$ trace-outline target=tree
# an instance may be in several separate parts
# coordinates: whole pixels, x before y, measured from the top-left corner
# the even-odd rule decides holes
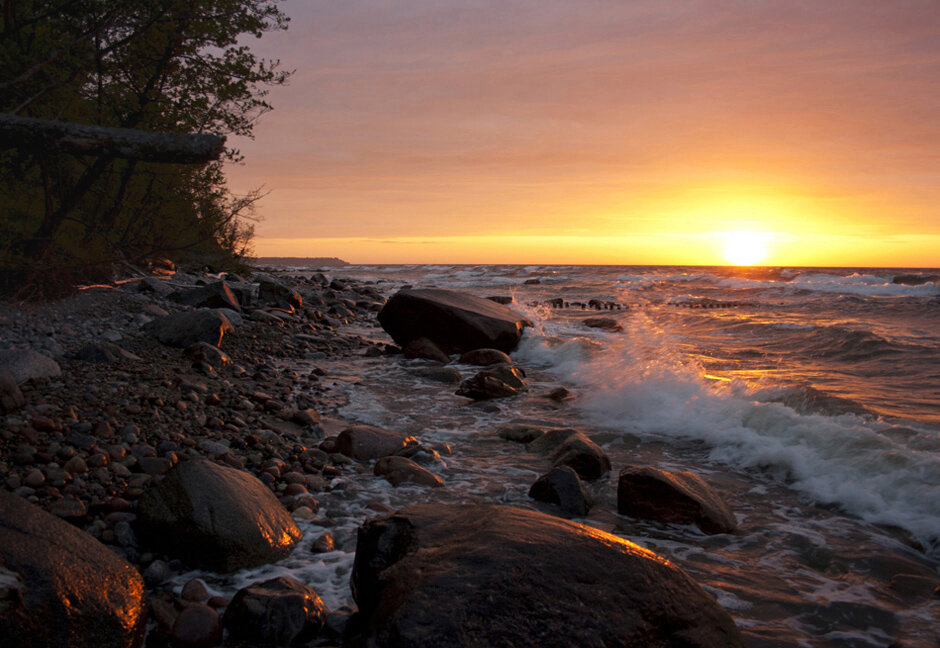
[[[59,120],[81,124],[159,132],[250,136],[256,119],[272,108],[265,100],[268,86],[286,83],[289,74],[279,69],[279,62],[258,59],[243,40],[287,27],[288,18],[269,0],[0,0],[0,112],[22,117]],[[96,156],[30,147],[0,151],[0,247],[0,267],[9,285],[23,280],[23,269],[30,269],[33,279],[52,275],[73,279],[105,270],[117,259],[135,260],[146,254],[183,252],[233,257],[245,252],[252,229],[243,223],[259,194],[236,198],[227,190],[221,161],[202,166],[155,163],[123,158],[113,152]],[[239,160],[238,151],[227,148],[224,161]]]

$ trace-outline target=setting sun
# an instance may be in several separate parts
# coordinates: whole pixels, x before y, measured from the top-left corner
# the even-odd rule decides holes
[[[727,261],[734,265],[742,266],[753,265],[760,262],[767,256],[766,241],[766,235],[750,232],[729,232],[724,235],[724,243],[723,254]]]

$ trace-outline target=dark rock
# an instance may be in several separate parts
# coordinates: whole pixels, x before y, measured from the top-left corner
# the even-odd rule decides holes
[[[221,618],[217,611],[205,605],[189,605],[180,612],[172,626],[171,639],[176,646],[190,647],[209,647],[218,645],[221,641],[222,635],[222,625]]]
[[[524,374],[520,369],[511,365],[499,364],[486,368],[467,380],[463,381],[456,392],[457,395],[464,396],[477,400],[483,400],[513,396],[517,395],[527,390]]]
[[[536,500],[559,505],[564,515],[577,516],[587,515],[593,503],[592,498],[586,490],[577,473],[569,466],[554,467],[550,472],[540,477],[532,486],[529,491],[529,496]]]
[[[256,273],[253,278],[255,282],[259,283],[259,299],[263,304],[272,305],[284,308],[301,308],[303,304],[302,296],[294,289],[282,283],[273,277],[269,275],[261,273]]]
[[[225,366],[232,364],[231,358],[224,352],[216,346],[205,342],[198,342],[185,348],[185,355],[192,360],[205,362],[212,366],[218,367]]]
[[[374,469],[374,475],[384,476],[392,485],[397,487],[406,483],[414,483],[420,485],[434,487],[442,487],[444,483],[440,477],[432,473],[412,460],[402,456],[389,456],[379,459],[376,463]]]
[[[219,346],[225,333],[235,331],[230,322],[220,312],[213,310],[200,310],[188,312],[175,313],[152,321],[144,325],[143,330],[163,344],[170,346],[182,348],[188,347],[199,342],[203,342],[215,346]]]
[[[379,322],[399,346],[403,346],[412,340],[425,337],[433,341],[446,353],[461,353],[479,348],[494,348],[507,352],[512,351],[517,346],[526,321],[515,312],[490,300],[456,292],[438,289],[401,290],[391,297],[378,315]]]
[[[189,289],[179,290],[167,295],[167,299],[179,303],[199,308],[225,308],[237,311],[241,311],[241,306],[237,297],[224,281],[218,281],[205,286]]]
[[[25,405],[26,401],[16,381],[10,372],[5,368],[0,368],[0,413],[11,413],[19,410]]]
[[[17,383],[22,383],[30,379],[36,379],[56,377],[61,376],[61,370],[58,364],[52,359],[40,353],[27,349],[0,349],[0,367],[5,368]]]
[[[502,305],[507,305],[513,303],[514,299],[512,296],[490,296],[485,299],[487,299]]]
[[[670,523],[695,524],[704,532],[710,534],[733,532],[737,525],[734,516],[720,497],[698,476],[689,472],[669,472],[649,466],[628,466],[620,472],[617,496],[619,513],[641,518]]]
[[[427,338],[421,337],[404,344],[402,351],[405,359],[426,359],[445,364],[450,362],[450,357],[433,342]]]
[[[533,278],[532,279],[528,279],[523,282],[524,285],[539,285],[542,283],[540,278]]]
[[[575,470],[581,478],[591,480],[596,479],[611,470],[611,463],[605,451],[583,433],[578,432],[565,439],[565,441],[555,449],[551,456],[551,460],[554,466],[568,466]]]
[[[544,454],[552,453],[570,437],[581,432],[575,428],[547,428],[545,432],[526,445],[526,449],[531,452],[536,452]]]
[[[138,508],[141,542],[189,562],[193,566],[219,571],[229,571],[276,561],[286,556],[301,537],[300,531],[288,513],[264,484],[248,473],[204,460],[191,460],[179,464],[167,474],[160,483],[147,489],[139,499]]]
[[[451,367],[432,366],[430,367],[420,367],[412,370],[413,374],[438,382],[450,384],[456,384],[462,381],[462,376],[458,369]]]
[[[373,426],[361,425],[347,428],[338,435],[335,446],[335,451],[358,460],[366,461],[392,455],[418,442],[413,436]]]
[[[5,612],[0,612],[0,644],[6,648],[45,646],[60,648],[134,647],[141,643],[146,621],[146,609],[143,580],[133,567],[86,533],[14,495],[0,491],[0,563],[6,571],[15,575],[14,582],[22,583]]]
[[[173,292],[173,288],[164,281],[153,277],[147,277],[138,282],[137,287],[139,292],[148,292],[163,296],[169,295]]]
[[[322,629],[329,611],[315,591],[298,581],[284,577],[280,577],[251,585],[238,591],[233,598],[224,615],[224,624],[232,640],[245,643],[281,646],[302,645],[316,637]]]
[[[623,330],[622,326],[617,321],[612,318],[588,318],[583,321],[584,326],[592,328],[597,328],[612,331],[616,331],[618,332]]]
[[[384,647],[538,646],[544,648],[580,646],[662,647],[740,647],[744,644],[731,617],[682,570],[655,554],[609,533],[536,512],[501,506],[419,504],[388,517],[368,521],[360,528],[351,583],[362,619],[358,638],[366,645]]]
[[[112,363],[124,360],[137,361],[142,360],[138,356],[123,349],[115,344],[105,341],[87,344],[78,350],[72,357],[86,362],[101,363]]]
[[[492,349],[482,348],[469,351],[462,354],[459,359],[459,363],[480,366],[487,366],[497,364],[507,364],[511,365],[512,361],[507,354],[497,349]]]

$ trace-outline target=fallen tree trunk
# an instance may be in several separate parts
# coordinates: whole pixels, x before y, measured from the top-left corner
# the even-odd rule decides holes
[[[129,129],[86,125],[23,117],[0,113],[0,150],[12,148],[29,149],[51,149],[67,153],[117,157],[152,162],[183,163],[204,163],[219,159],[224,149],[225,137],[207,134],[156,133]]]

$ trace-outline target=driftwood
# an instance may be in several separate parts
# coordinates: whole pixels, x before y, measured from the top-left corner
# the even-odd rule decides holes
[[[219,159],[224,149],[225,136],[204,134],[155,133],[130,129],[86,125],[23,117],[0,113],[0,150],[12,148],[39,150],[55,150],[68,153],[108,156],[152,162],[185,163],[204,163]]]

